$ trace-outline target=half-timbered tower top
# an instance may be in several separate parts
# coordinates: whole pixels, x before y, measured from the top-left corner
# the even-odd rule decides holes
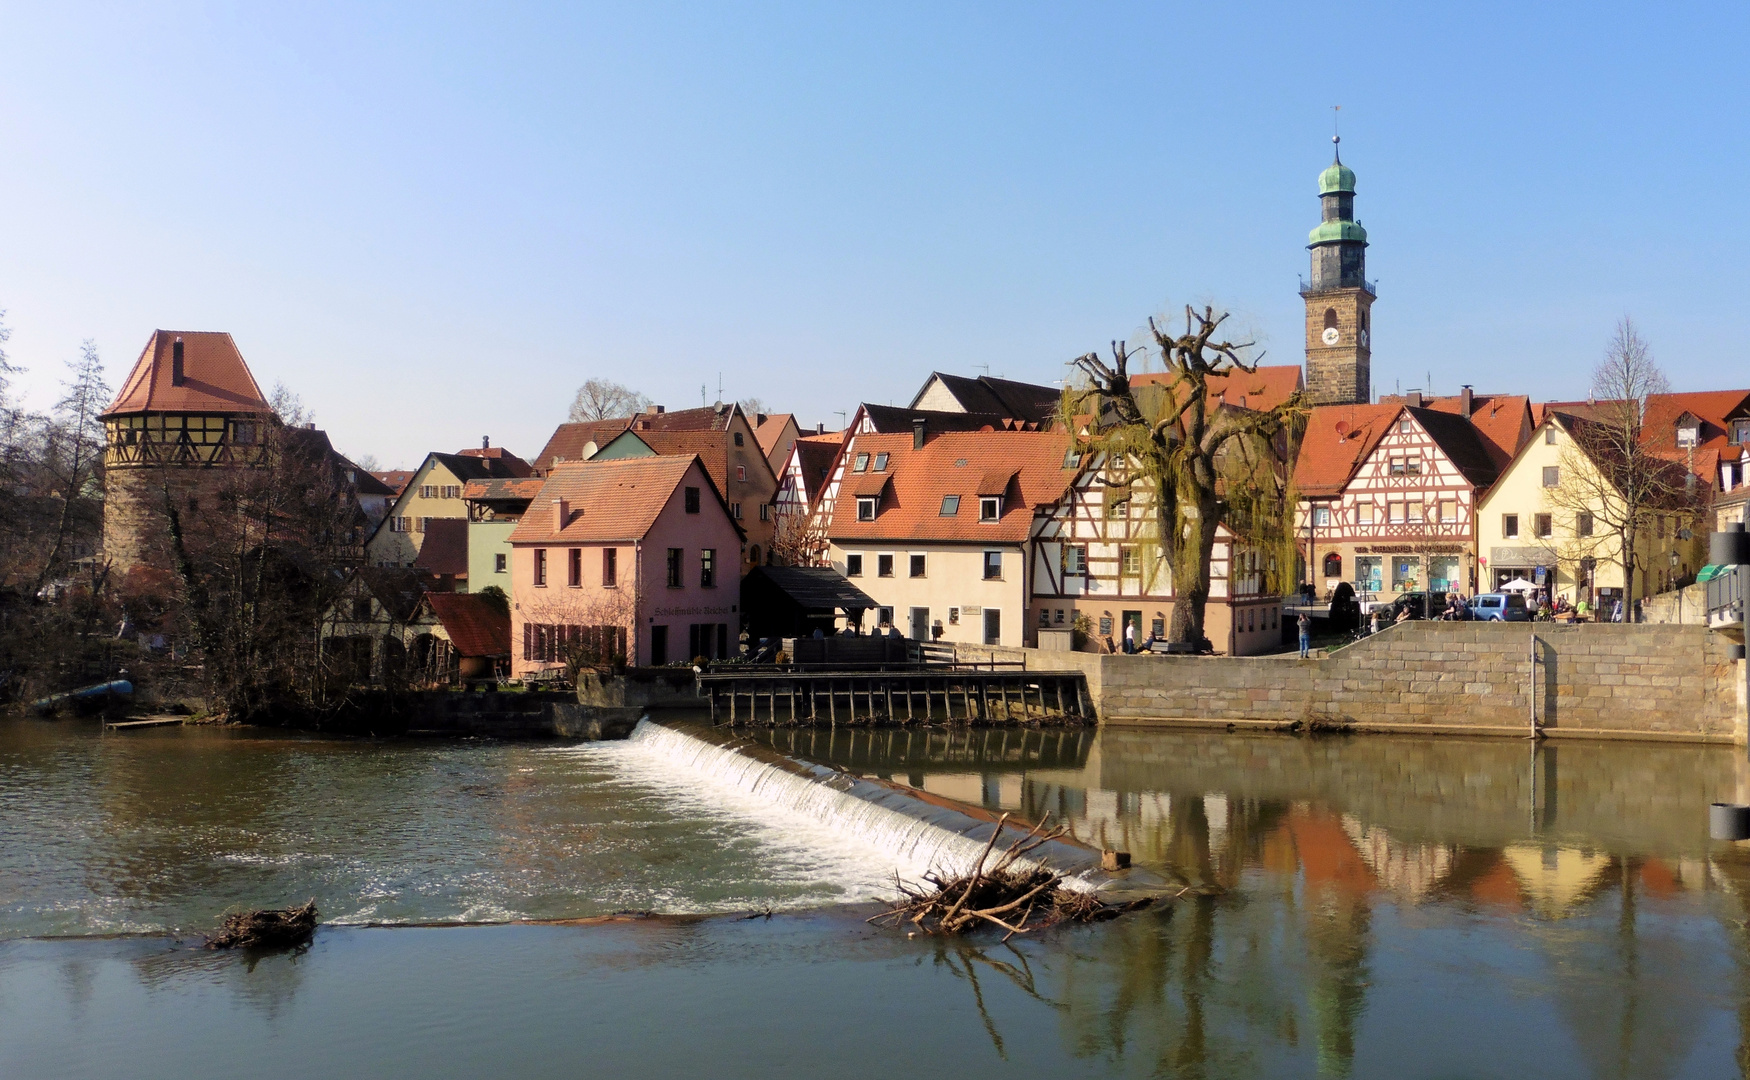
[[[271,410],[230,334],[221,332],[181,332],[156,330],[106,413],[105,418],[122,414],[153,412],[196,413],[245,413],[264,416]]]

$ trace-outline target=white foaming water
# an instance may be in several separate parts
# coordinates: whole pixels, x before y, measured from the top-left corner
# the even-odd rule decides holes
[[[915,883],[929,869],[954,875],[971,869],[985,849],[993,828],[992,822],[911,792],[864,780],[825,767],[762,754],[748,753],[644,720],[632,732],[627,745],[662,771],[671,785],[679,774],[693,778],[713,805],[735,809],[770,825],[780,815],[783,835],[805,842],[824,844],[841,857],[855,851],[878,853],[890,861],[884,879],[891,883],[893,873]],[[1086,868],[1091,852],[1054,841],[1037,853],[1063,873]],[[1070,878],[1065,884],[1081,886],[1081,882]]]

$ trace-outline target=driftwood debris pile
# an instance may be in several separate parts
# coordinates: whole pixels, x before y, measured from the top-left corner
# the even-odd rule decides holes
[[[898,882],[903,897],[888,910],[867,920],[872,923],[887,922],[897,927],[909,922],[925,934],[957,936],[988,925],[1006,930],[1004,939],[1059,922],[1095,922],[1149,905],[1148,898],[1123,905],[1108,905],[1089,892],[1064,887],[1061,876],[1045,867],[1019,864],[1019,860],[1045,843],[1067,835],[1067,828],[1046,830],[1044,820],[1014,842],[986,867],[1008,817],[1005,813],[971,872],[948,880],[933,873],[924,875],[931,888],[921,890]]]
[[[219,933],[209,938],[205,946],[210,949],[253,948],[281,948],[302,945],[310,940],[317,924],[317,910],[313,899],[302,906],[285,909],[265,909],[232,913],[225,916]]]

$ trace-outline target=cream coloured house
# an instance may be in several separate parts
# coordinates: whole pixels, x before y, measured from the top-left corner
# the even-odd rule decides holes
[[[1636,580],[1624,583],[1620,541],[1604,523],[1605,507],[1589,512],[1563,507],[1564,469],[1592,467],[1573,439],[1574,416],[1550,410],[1480,503],[1476,528],[1480,591],[1490,591],[1515,578],[1523,578],[1576,602],[1585,600],[1606,611],[1620,598],[1627,605],[1671,587],[1675,580],[1692,574],[1700,568],[1706,541],[1693,522],[1676,513],[1655,513],[1635,538]]]
[[[485,447],[455,454],[429,453],[410,479],[366,543],[367,563],[377,567],[413,567],[423,546],[430,521],[438,519],[469,520],[469,508],[463,494],[468,481],[529,477],[532,468],[523,460],[498,448]]]

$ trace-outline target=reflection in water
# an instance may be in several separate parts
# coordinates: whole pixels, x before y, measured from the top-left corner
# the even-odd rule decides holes
[[[1061,818],[1085,841],[1131,852],[1139,864],[1172,879],[1219,889],[1102,924],[1012,940],[915,941],[867,930],[860,914],[453,932],[325,930],[309,954],[243,959],[140,942],[0,943],[0,1029],[29,1038],[0,1040],[0,1075],[39,1075],[57,1055],[94,1054],[72,1074],[115,1075],[142,1057],[155,1075],[330,1074],[678,1075],[760,1076],[814,1071],[825,1060],[871,1075],[1409,1076],[1669,1077],[1743,1075],[1750,1030],[1750,850],[1706,839],[1706,804],[1736,794],[1736,752],[1684,746],[1546,745],[1458,739],[1260,737],[1110,729],[1098,732],[766,732],[775,747],[1025,816]],[[0,743],[11,771],[0,777],[12,843],[0,853],[0,882],[50,908],[56,893],[205,911],[242,876],[300,884],[324,875],[340,894],[375,876],[407,889],[427,869],[451,884],[416,909],[453,913],[472,896],[561,916],[613,894],[615,880],[688,898],[741,895],[765,862],[734,854],[748,833],[697,806],[699,791],[664,791],[659,772],[617,773],[591,749],[386,746],[195,738],[83,748]],[[325,870],[240,869],[233,856],[319,858]],[[800,856],[786,864],[790,894],[828,898]],[[198,1047],[230,1040],[238,1056],[203,1063]],[[33,877],[20,850],[62,859]]]
[[[1742,919],[1745,875],[1739,849],[1708,843],[1706,804],[1734,790],[1732,753],[1690,746],[1544,746],[1465,740],[1251,738],[1105,729],[1079,754],[1023,768],[1002,755],[982,769],[958,746],[933,765],[914,752],[887,761],[873,742],[833,755],[841,766],[879,775],[905,774],[925,789],[1037,818],[1052,815],[1090,844],[1131,851],[1138,863],[1187,881],[1229,890],[1226,897],[1181,905],[1172,932],[1138,935],[1135,921],[1108,936],[1115,953],[1066,978],[1063,1004],[1077,1045],[1121,1051],[1138,1037],[1159,1039],[1147,1052],[1170,1074],[1238,1069],[1258,1036],[1296,1044],[1305,1031],[1320,1075],[1352,1075],[1377,973],[1378,908],[1387,906],[1396,949],[1406,920],[1451,922],[1533,951],[1537,969],[1515,973],[1521,993],[1549,994],[1566,1036],[1595,1076],[1676,1075],[1699,1037],[1705,1011],[1670,986],[1729,956],[1735,985],[1748,979],[1743,933],[1719,913]],[[1709,955],[1703,938],[1728,933],[1732,949]],[[1738,1024],[1750,1024],[1750,1007],[1737,1005]]]

